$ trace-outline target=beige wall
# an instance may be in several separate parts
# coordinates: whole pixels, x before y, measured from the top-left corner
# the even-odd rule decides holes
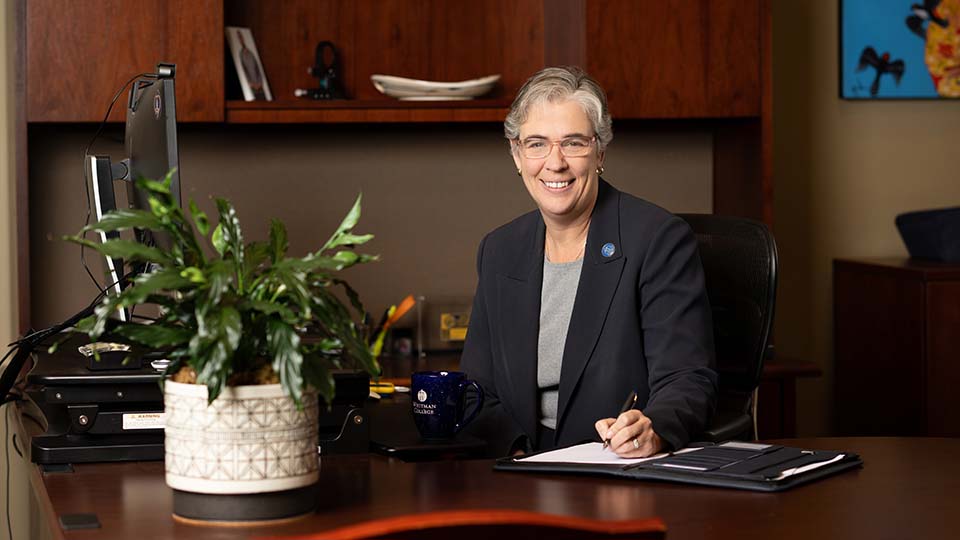
[[[774,0],[775,230],[781,254],[782,272],[776,333],[779,352],[819,362],[826,376],[800,384],[798,428],[802,436],[830,433],[833,373],[831,262],[836,257],[907,255],[894,225],[894,216],[908,210],[960,205],[960,175],[957,156],[960,149],[960,101],[888,101],[854,102],[838,99],[838,10],[835,2]]]
[[[15,293],[16,267],[16,241],[14,223],[15,177],[13,127],[15,115],[13,107],[15,76],[13,58],[15,47],[14,7],[12,2],[5,2],[0,10],[0,27],[3,33],[0,42],[0,343],[4,346],[12,340],[16,332],[16,297]]]
[[[16,301],[16,276],[15,183],[13,124],[15,119],[14,100],[15,69],[13,60],[15,49],[15,29],[14,2],[4,2],[0,8],[0,82],[0,349],[5,354],[7,350],[6,344],[12,341],[17,334]],[[11,452],[10,468],[0,468],[0,484],[8,486],[0,500],[0,505],[5,497],[10,496],[10,514],[13,538],[32,538],[31,532],[38,532],[29,519],[32,497],[26,497],[21,494],[33,492],[29,480],[28,459]],[[0,438],[4,445],[11,444],[11,435],[8,431],[8,426],[16,425],[19,421],[16,417],[18,409],[12,403],[0,407]]]
[[[350,271],[349,279],[374,314],[412,292],[429,298],[471,297],[475,286],[475,249],[485,233],[534,207],[516,174],[498,124],[449,126],[360,126],[326,125],[304,126],[181,126],[179,140],[184,198],[193,197],[207,211],[213,213],[212,195],[230,198],[237,208],[247,239],[264,239],[271,217],[280,217],[288,224],[292,252],[302,254],[324,242],[360,191],[364,194],[363,216],[357,230],[376,234],[366,251],[381,254],[382,262]],[[78,247],[61,241],[62,235],[77,233],[84,220],[85,200],[81,170],[83,149],[93,131],[93,126],[32,126],[30,134],[31,264],[33,325],[46,326],[80,310],[97,292],[79,264]],[[712,207],[712,143],[709,131],[665,130],[615,124],[616,135],[607,152],[605,177],[618,187],[678,212],[709,212]],[[112,130],[94,151],[122,158],[121,130]],[[88,251],[91,268],[100,273],[100,259]]]

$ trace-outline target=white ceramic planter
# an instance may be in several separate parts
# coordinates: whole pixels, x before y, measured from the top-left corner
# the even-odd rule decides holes
[[[226,387],[214,402],[207,406],[207,386],[166,381],[164,387],[165,421],[165,459],[166,483],[173,489],[195,493],[229,495],[265,493],[289,490],[311,485],[317,481],[319,473],[318,438],[318,403],[315,394],[305,394],[299,411],[293,400],[286,396],[279,384]]]

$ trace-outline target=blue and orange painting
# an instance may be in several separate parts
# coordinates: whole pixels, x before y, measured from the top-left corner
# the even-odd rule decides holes
[[[883,99],[960,98],[960,0],[841,0],[841,97],[848,99]]]

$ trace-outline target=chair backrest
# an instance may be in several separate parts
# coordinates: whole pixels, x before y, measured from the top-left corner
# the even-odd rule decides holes
[[[776,244],[770,230],[762,223],[744,218],[703,214],[683,214],[678,215],[690,225],[697,239],[700,257],[704,269],[707,291],[712,310],[721,407],[732,395],[745,398],[741,406],[748,406],[752,394],[759,382],[773,321],[776,295],[778,263]]]
[[[376,539],[417,540],[449,539],[468,540],[502,537],[511,538],[548,538],[556,540],[573,540],[606,538],[661,539],[665,537],[666,525],[657,517],[631,520],[604,520],[509,509],[467,509],[463,510],[445,510],[381,518],[297,537],[304,540],[372,540]]]

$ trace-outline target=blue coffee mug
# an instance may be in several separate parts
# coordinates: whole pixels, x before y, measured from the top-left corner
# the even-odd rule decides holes
[[[453,371],[423,371],[412,374],[411,396],[414,421],[423,439],[432,440],[450,439],[454,436],[473,420],[482,407],[485,393],[476,381],[468,380],[465,373]],[[477,402],[471,413],[464,418],[467,391],[471,387],[477,392]]]

